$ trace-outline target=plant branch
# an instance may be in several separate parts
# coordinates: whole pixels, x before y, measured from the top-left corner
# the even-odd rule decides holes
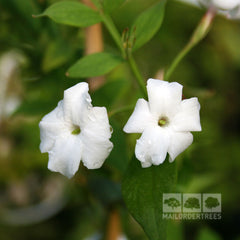
[[[180,62],[192,48],[200,42],[208,33],[212,25],[212,23],[216,13],[216,11],[214,8],[210,7],[207,12],[203,17],[196,28],[192,35],[192,36],[187,44],[177,56],[174,60],[173,62],[168,69],[165,75],[165,79],[167,82],[173,72]]]
[[[126,53],[122,43],[121,37],[119,33],[110,16],[104,13],[101,13],[102,18],[105,25],[109,32],[113,38],[115,42],[120,50],[123,57],[124,58],[126,58]]]
[[[131,69],[137,80],[138,84],[144,95],[144,97],[147,97],[147,93],[144,79],[143,78],[131,53],[127,54],[129,55],[127,57],[126,50],[123,45],[121,37],[119,33],[110,16],[102,12],[101,11],[101,15],[104,23],[114,40],[121,52],[124,59],[128,58],[128,62]]]

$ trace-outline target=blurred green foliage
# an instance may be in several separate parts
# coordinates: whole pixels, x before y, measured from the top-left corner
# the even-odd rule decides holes
[[[118,208],[121,214],[123,229],[128,239],[147,239],[138,225],[130,217],[122,201],[120,190],[120,182],[128,161],[132,156],[137,135],[126,138],[121,130],[130,113],[126,112],[115,115],[109,120],[114,129],[112,138],[115,148],[101,170],[87,171],[81,166],[77,175],[70,181],[47,169],[47,154],[41,154],[38,147],[40,142],[38,124],[41,118],[55,107],[63,94],[63,90],[84,79],[68,79],[65,75],[66,70],[84,54],[84,30],[55,24],[48,19],[34,19],[31,15],[40,13],[56,0],[0,0],[0,55],[11,50],[17,50],[26,58],[26,62],[20,70],[20,83],[23,89],[21,93],[22,103],[15,113],[1,122],[0,129],[0,217],[0,239],[37,239],[66,239],[70,240],[83,239],[93,234],[105,234],[109,211],[113,208]],[[240,110],[239,106],[240,98],[240,22],[227,20],[220,16],[215,19],[213,27],[208,36],[185,57],[169,80],[183,84],[185,98],[197,96],[201,104],[201,121],[203,131],[194,135],[195,139],[193,145],[176,159],[179,169],[177,191],[195,193],[222,193],[222,221],[190,221],[172,222],[169,226],[168,239],[200,240],[213,239],[239,239],[240,209],[239,201],[240,169]],[[150,42],[134,53],[145,79],[154,77],[158,71],[168,66],[179,51],[183,48],[204,12],[203,10],[169,0],[161,29]],[[105,105],[109,111],[125,105],[134,104],[140,95],[139,89],[128,80],[133,77],[124,63],[106,76],[107,82],[103,87],[92,93],[93,105]],[[46,211],[45,218],[24,224],[4,220],[4,209],[18,210],[36,205],[52,196],[53,190],[60,183],[58,199],[63,203],[50,215]],[[114,9],[111,14],[120,32],[129,27],[143,10],[159,1],[130,0],[120,8]],[[116,46],[104,28],[104,37],[105,49],[115,51]],[[58,180],[52,183],[51,177]],[[22,214],[22,218],[30,217]]]

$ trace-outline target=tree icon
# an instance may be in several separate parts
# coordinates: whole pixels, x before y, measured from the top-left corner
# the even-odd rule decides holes
[[[220,205],[220,204],[217,198],[211,197],[209,197],[205,200],[205,204],[206,208],[213,210],[211,209],[214,208],[215,208]]]
[[[166,204],[173,209],[179,207],[180,205],[180,201],[175,198],[171,197],[172,198],[166,199],[164,200],[164,204]]]
[[[199,209],[200,207],[199,199],[194,197],[189,197],[191,198],[188,198],[184,204],[185,209],[186,208],[190,208],[192,209],[194,208]]]

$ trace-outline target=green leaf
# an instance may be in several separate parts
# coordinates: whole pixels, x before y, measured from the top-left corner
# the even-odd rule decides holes
[[[91,0],[91,1],[95,7],[99,10],[103,9],[102,8],[102,2],[101,1],[103,0]]]
[[[113,0],[115,1],[111,0],[104,0],[103,3],[103,7],[106,12],[109,13],[111,12],[120,6],[126,1],[124,0]]]
[[[36,16],[37,17],[47,16],[56,22],[62,24],[79,27],[87,27],[102,21],[100,14],[92,9],[83,4],[76,2],[66,1],[62,1],[52,5],[48,8],[41,14]]]
[[[166,0],[163,0],[158,3],[145,11],[139,16],[133,24],[131,28],[131,36],[136,39],[133,47],[133,51],[139,48],[146,43],[154,36],[161,26],[164,17],[165,7]]]
[[[118,65],[124,61],[121,57],[114,55],[110,53],[103,52],[101,53],[97,53],[85,56],[78,61],[71,67],[70,68],[67,73],[67,76],[75,78],[78,78],[93,77],[105,74],[109,72]]]
[[[130,163],[125,176],[123,180],[122,187],[122,194],[128,209],[132,215],[139,223],[143,228],[150,240],[166,240],[167,224],[167,220],[162,218],[162,208],[163,204],[162,200],[163,196],[163,193],[167,193],[171,192],[172,188],[175,183],[176,177],[176,162],[170,163],[167,160],[162,164],[158,166],[152,166],[148,168],[142,168],[139,161],[134,157]]]

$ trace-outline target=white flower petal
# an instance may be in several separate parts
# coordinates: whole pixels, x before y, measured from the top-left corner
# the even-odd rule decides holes
[[[143,99],[139,99],[136,104],[135,108],[127,123],[126,124],[123,129],[126,133],[142,133],[145,128],[149,125],[153,123],[154,123],[154,119],[152,115],[149,110],[149,107],[148,102]]]
[[[149,163],[151,163],[155,165],[159,165],[160,164],[165,160],[167,153],[168,148],[170,143],[170,139],[169,135],[168,130],[167,128],[162,128],[158,126],[154,127],[150,127],[144,130],[144,131],[141,137],[137,142],[135,150],[135,152],[137,159],[144,163],[145,167],[149,165]]]
[[[211,6],[214,6],[221,14],[221,10],[224,10],[226,12],[227,10],[231,10],[237,7],[240,3],[240,1],[238,0],[198,0],[199,2],[199,3],[208,8]]]
[[[87,123],[82,130],[83,151],[82,160],[85,166],[89,169],[93,169],[100,168],[105,160],[108,156],[113,148],[113,144],[108,140],[111,136],[111,127],[109,124],[106,108],[102,107],[93,107],[89,112],[88,119]]]
[[[40,140],[41,138],[40,149],[42,153],[43,153],[51,150],[57,137],[65,133],[66,126],[64,121],[63,114],[63,103],[64,102],[60,101],[55,109],[43,117],[39,124],[40,130]]]
[[[174,161],[174,159],[188,147],[190,146],[193,140],[193,136],[191,133],[187,132],[171,132],[170,135],[170,144],[168,150],[169,156],[170,154],[169,160],[170,162]]]
[[[227,15],[228,18],[233,19],[239,19],[240,17],[240,3],[238,6],[230,11],[229,12]]]
[[[200,109],[200,105],[197,98],[195,97],[193,98],[187,99],[182,101],[180,107],[179,111],[174,117],[171,121],[171,125],[172,125],[174,130],[179,131],[185,131],[183,132],[192,131],[201,131],[200,117],[199,113]]]
[[[176,82],[174,82],[170,83],[165,81],[152,79],[149,79],[147,83],[147,88],[149,101],[150,111],[153,113],[158,115],[158,117],[162,115],[166,115],[166,116],[170,117],[175,114],[176,110],[182,99],[182,85]]]
[[[152,166],[152,163],[149,161],[145,161],[147,162],[141,162],[141,164],[142,168],[146,168]]]
[[[84,165],[85,166],[89,169],[97,169],[101,167],[109,155],[113,147],[113,144],[108,140],[99,142],[95,142],[91,141],[91,139],[84,138],[83,144],[84,142],[84,149],[82,157],[82,161]]]
[[[218,14],[224,15],[226,17],[230,19],[239,19],[240,17],[240,0],[180,0],[178,1],[189,3],[198,6],[198,7],[203,6],[207,8],[211,7],[209,6],[214,6],[216,9]]]
[[[238,0],[212,0],[213,5],[217,7],[218,8],[225,10],[230,10],[236,7],[240,4],[240,1]]]
[[[49,159],[48,166],[49,170],[62,173],[64,175],[69,178],[71,178],[77,171],[79,167],[82,151],[81,135],[73,135],[70,133],[57,139],[53,148],[49,153]]]
[[[112,129],[109,123],[106,107],[93,107],[88,111],[88,115],[86,117],[87,121],[86,125],[82,128],[82,133],[87,136],[89,137],[90,135],[93,139],[98,140],[103,140],[108,139],[111,137]]]
[[[83,82],[82,82],[64,91],[64,100],[63,98],[64,107],[63,105],[64,111],[64,116],[66,120],[66,121],[70,121],[75,125],[80,126],[80,127],[85,124],[85,119],[84,117],[88,115],[87,112],[92,106],[91,103],[91,98],[89,94],[88,93],[89,88],[87,83]]]

